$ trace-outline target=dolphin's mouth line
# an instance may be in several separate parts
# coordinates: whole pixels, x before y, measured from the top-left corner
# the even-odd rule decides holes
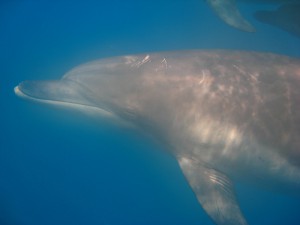
[[[14,89],[15,94],[20,97],[26,99],[38,102],[54,104],[66,104],[77,105],[82,106],[91,107],[98,108],[93,106],[83,104],[68,102],[61,101],[55,100],[49,100],[41,98],[33,97],[29,95],[24,93],[19,87],[20,86],[16,86]]]
[[[17,87],[14,87],[14,91],[16,95],[20,97],[25,99],[29,99],[33,101],[43,102],[44,101],[48,101],[46,100],[41,99],[30,97],[32,96],[27,95],[23,92],[20,90],[19,86],[15,86]]]
[[[15,94],[21,98],[33,101],[45,104],[49,104],[57,106],[68,107],[76,108],[81,109],[84,111],[86,111],[86,109],[89,109],[89,111],[94,111],[106,116],[114,116],[113,113],[105,109],[90,105],[85,104],[81,104],[77,103],[60,101],[54,100],[49,100],[40,98],[32,97],[31,96],[24,93],[19,87],[20,86],[16,86],[14,89]]]

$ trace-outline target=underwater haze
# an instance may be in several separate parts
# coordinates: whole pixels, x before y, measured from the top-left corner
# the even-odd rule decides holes
[[[231,49],[264,51],[300,57],[300,39],[278,28],[256,21],[252,15],[256,10],[275,9],[275,5],[241,2],[238,7],[242,13],[256,28],[256,33],[242,32],[227,25],[219,19],[203,0],[87,0],[81,1],[61,0],[0,0],[0,175],[0,225],[183,225],[210,225],[214,224],[199,205],[175,160],[159,146],[144,136],[118,127],[107,122],[100,122],[81,113],[27,102],[15,96],[13,89],[22,80],[50,80],[59,79],[69,70],[78,65],[95,59],[113,56],[159,51],[190,49]],[[237,196],[242,210],[249,224],[262,225],[300,225],[300,197],[280,194],[266,191],[238,183],[236,187]]]

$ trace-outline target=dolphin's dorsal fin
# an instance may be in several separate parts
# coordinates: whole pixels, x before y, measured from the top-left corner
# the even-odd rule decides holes
[[[243,216],[241,212],[235,196],[232,183],[229,178],[225,175],[200,163],[196,160],[189,158],[183,157],[179,157],[178,160],[180,166],[187,180],[194,192],[199,202],[208,215],[213,219],[216,224],[221,225],[247,225],[247,223]]]
[[[243,18],[238,9],[236,5],[236,0],[206,0],[207,2],[217,15],[226,23],[231,26],[243,31],[249,32],[253,32],[256,30],[255,29],[248,21]]]

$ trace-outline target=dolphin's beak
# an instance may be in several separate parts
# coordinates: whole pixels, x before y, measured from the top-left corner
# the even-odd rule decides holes
[[[73,81],[67,80],[54,80],[52,81],[26,81],[22,82],[17,86],[14,89],[15,94],[21,97],[31,100],[46,102],[60,102],[73,103],[83,105],[91,105],[87,98],[87,91],[82,88],[79,84]]]
[[[14,88],[15,94],[21,97],[25,98],[41,100],[46,100],[53,99],[53,95],[55,87],[56,86],[58,86],[58,81],[24,81]],[[57,85],[54,84],[57,83]]]
[[[96,105],[91,91],[78,83],[74,81],[66,79],[61,80],[43,81],[24,81],[14,88],[14,92],[19,97],[34,101],[53,105],[58,106],[70,108],[75,108],[83,111],[88,113],[92,113],[106,118],[108,117],[118,119],[115,115],[113,115],[110,111]]]

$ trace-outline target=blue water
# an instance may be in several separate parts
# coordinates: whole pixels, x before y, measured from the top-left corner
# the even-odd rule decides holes
[[[274,27],[262,24],[252,19],[251,15],[256,9],[270,6],[241,5],[241,11],[256,27],[259,32],[252,34],[240,32],[222,23],[201,0],[94,0],[77,1],[51,0],[1,0],[0,5],[0,174],[0,225],[60,225],[64,224],[83,225],[171,225],[213,225],[211,221],[198,204],[191,190],[185,181],[175,161],[158,146],[143,137],[107,124],[99,124],[94,120],[77,113],[52,108],[23,101],[14,95],[13,89],[21,80],[50,79],[58,79],[68,70],[81,63],[103,57],[151,51],[182,49],[207,49],[218,48],[268,51],[300,57],[300,40]],[[243,211],[250,224],[295,225],[300,223],[299,209],[300,198],[272,193],[237,183],[237,194]]]

